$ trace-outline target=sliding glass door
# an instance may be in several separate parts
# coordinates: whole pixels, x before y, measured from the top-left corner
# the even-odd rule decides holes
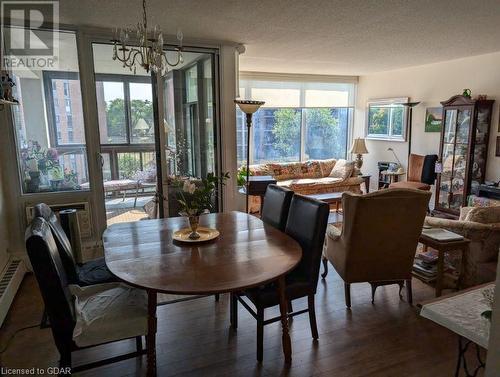
[[[164,117],[166,173],[166,197],[168,201],[168,216],[178,216],[179,210],[176,199],[178,190],[182,188],[182,182],[188,178],[198,181],[209,173],[219,173],[217,159],[217,140],[215,88],[215,77],[216,55],[212,52],[193,52],[184,52],[184,60],[183,64],[172,69],[165,78],[163,89],[163,111]],[[218,201],[216,197],[216,206],[218,206]]]
[[[155,211],[156,174],[157,166],[155,151],[155,132],[153,112],[153,92],[151,76],[144,71],[139,70],[134,74],[117,62],[112,60],[112,46],[107,44],[93,44],[93,50],[96,96],[97,103],[104,198],[107,224],[134,221],[156,216]]]
[[[184,52],[184,62],[170,71],[164,78],[158,78],[138,69],[135,75],[112,58],[112,45],[93,43],[93,51],[95,80],[104,198],[108,225],[118,222],[125,222],[164,216],[178,216],[177,194],[185,179],[199,180],[211,172],[217,173],[216,153],[215,90],[215,52]],[[154,101],[160,101],[158,111],[154,112]],[[163,92],[157,94],[158,87]],[[164,149],[158,152],[157,146]],[[173,56],[168,60],[175,60]]]

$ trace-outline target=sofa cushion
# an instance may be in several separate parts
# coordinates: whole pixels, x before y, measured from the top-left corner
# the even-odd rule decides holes
[[[301,188],[318,186],[333,185],[337,184],[343,180],[339,178],[325,177],[322,178],[314,178],[292,179],[278,182],[277,184],[282,187],[295,188]]]
[[[335,165],[337,160],[335,159],[327,159],[323,160],[318,160],[319,164],[320,164],[321,176],[324,177],[328,177],[330,174],[332,170]]]
[[[321,178],[321,171],[319,162],[315,160],[311,161],[302,162],[286,163],[270,163],[266,164],[266,170],[269,171],[269,174],[279,181],[297,178]]]
[[[466,212],[464,220],[465,221],[475,222],[485,224],[489,224],[500,223],[500,207],[474,207],[467,211],[465,209],[464,212]]]
[[[339,178],[342,180],[344,180],[351,176],[354,169],[354,162],[345,160],[346,159],[339,159],[335,164],[333,168],[330,173],[329,177],[334,178]]]

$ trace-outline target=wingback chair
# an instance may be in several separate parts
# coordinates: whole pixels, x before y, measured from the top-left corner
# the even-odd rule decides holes
[[[408,172],[407,181],[395,182],[389,185],[390,188],[410,188],[429,191],[436,178],[435,166],[438,156],[436,155],[427,155],[425,156],[413,154],[409,155]]]
[[[438,228],[443,228],[466,237],[471,241],[467,252],[462,256],[464,259],[462,264],[463,268],[461,272],[461,288],[465,288],[488,282],[495,280],[500,243],[500,207],[463,207],[460,212],[460,216],[458,220],[447,219],[432,217],[427,217],[425,221],[426,225]]]
[[[325,256],[330,262],[344,281],[346,306],[351,308],[350,284],[360,282],[369,282],[372,286],[372,302],[377,286],[389,284],[406,284],[408,302],[412,303],[411,279],[413,261],[424,221],[429,200],[431,196],[430,192],[412,189],[388,189],[364,195],[344,193],[342,199],[342,204],[344,215],[342,230],[330,225],[327,229],[327,246],[325,250]]]

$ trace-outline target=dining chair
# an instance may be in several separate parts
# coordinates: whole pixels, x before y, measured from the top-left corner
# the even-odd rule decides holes
[[[51,325],[52,334],[57,348],[60,354],[60,368],[72,367],[72,352],[83,349],[107,343],[128,339],[136,339],[136,351],[83,365],[71,369],[71,373],[92,368],[138,356],[146,353],[142,346],[142,336],[147,334],[147,295],[145,291],[130,287],[122,283],[111,283],[89,286],[81,288],[77,286],[72,287],[76,292],[72,293],[68,281],[68,277],[48,223],[42,217],[36,217],[27,229],[25,235],[27,252],[44,302]]]
[[[57,216],[46,203],[41,203],[34,206],[34,216],[43,218],[49,225],[57,246],[63,266],[68,277],[69,284],[76,284],[80,286],[84,286],[120,281],[109,270],[106,265],[104,258],[98,258],[81,264],[77,264],[74,257],[72,246]]]
[[[342,230],[330,224],[327,230],[325,256],[344,281],[346,307],[351,308],[350,284],[364,282],[370,283],[372,288],[372,304],[377,287],[390,284],[398,284],[401,289],[406,284],[408,302],[412,304],[412,268],[419,237],[421,233],[431,192],[413,189],[387,189],[364,195],[345,192],[342,198],[343,217]]]
[[[293,195],[293,191],[274,184],[271,184],[267,186],[265,194],[261,219],[264,223],[268,224],[284,232],[286,225],[290,206]]]
[[[308,312],[313,340],[318,338],[318,333],[315,314],[314,298],[316,292],[323,245],[329,212],[329,205],[323,202],[300,195],[293,195],[285,229],[285,233],[297,241],[302,249],[302,259],[296,268],[286,275],[286,280],[285,292],[288,302],[307,296],[308,302],[307,309],[288,312],[288,318]],[[237,324],[238,301],[243,305],[257,321],[257,360],[262,363],[263,357],[263,340],[264,326],[279,321],[281,317],[265,319],[265,309],[279,305],[279,297],[276,284],[272,283],[264,286],[233,294],[231,301],[231,326],[236,330]],[[255,310],[247,303],[247,299],[255,306]]]

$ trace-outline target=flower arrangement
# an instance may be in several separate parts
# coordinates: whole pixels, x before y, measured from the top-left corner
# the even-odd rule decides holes
[[[203,214],[208,213],[213,209],[213,198],[216,190],[219,185],[224,185],[226,180],[229,179],[229,173],[225,172],[219,177],[214,175],[213,173],[208,173],[206,177],[196,182],[190,179],[184,180],[182,184],[182,190],[178,191],[177,199],[181,207],[180,215],[185,216],[199,216]]]

